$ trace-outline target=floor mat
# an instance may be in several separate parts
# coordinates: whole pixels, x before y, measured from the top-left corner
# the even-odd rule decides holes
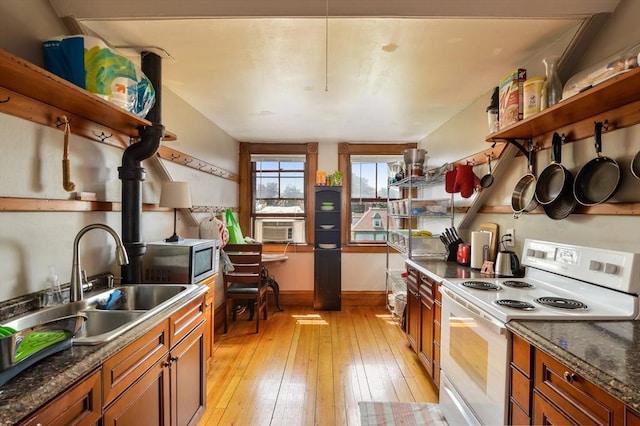
[[[432,403],[411,403],[389,402],[380,402],[362,401],[358,403],[359,407],[361,424],[363,426],[427,426],[445,426],[447,424],[439,408],[438,404]]]

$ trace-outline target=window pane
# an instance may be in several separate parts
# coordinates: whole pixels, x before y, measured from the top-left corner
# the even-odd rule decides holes
[[[387,198],[400,199],[400,189],[396,187],[389,187],[390,172],[389,162],[397,162],[402,160],[401,156],[395,156],[359,155],[351,160],[351,209],[350,242],[385,242],[387,237],[387,225],[395,230],[396,225],[394,220],[387,224]]]
[[[261,160],[254,162],[255,173],[254,178],[255,185],[254,206],[254,214],[304,214],[305,183],[304,172],[305,161]]]

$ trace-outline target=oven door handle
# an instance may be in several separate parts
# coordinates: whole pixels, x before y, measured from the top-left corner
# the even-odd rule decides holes
[[[487,325],[500,335],[504,335],[507,330],[504,324],[483,312],[469,302],[454,293],[443,285],[439,286],[439,290],[443,295],[449,299],[460,308],[464,310],[466,314],[467,314],[477,321]]]

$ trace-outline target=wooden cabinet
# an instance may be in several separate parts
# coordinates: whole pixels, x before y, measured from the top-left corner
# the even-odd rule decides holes
[[[205,322],[200,322],[198,326],[186,337],[181,342],[171,349],[169,363],[171,397],[170,401],[172,425],[180,426],[187,425],[195,425],[205,409],[206,397],[206,379],[204,326]]]
[[[518,425],[549,425],[568,424],[581,425],[585,424],[606,425],[631,425],[638,421],[638,414],[622,402],[585,378],[576,371],[566,366],[554,358],[533,346],[516,334],[512,337],[512,357],[510,375],[509,424]]]
[[[103,365],[106,408],[103,419],[104,425],[138,424],[143,417],[148,424],[181,426],[195,424],[204,411],[206,386],[205,343],[205,306],[204,297],[195,300],[186,305],[135,342],[106,361]]]
[[[205,358],[208,368],[210,367],[213,355],[215,326],[214,315],[215,308],[214,301],[215,281],[219,275],[214,273],[214,275],[205,279],[198,283],[200,285],[206,285],[209,289],[205,297],[204,312],[205,319],[206,321],[204,329]]]
[[[43,425],[57,426],[78,425],[98,425],[101,417],[102,412],[101,371],[97,370],[75,384],[63,394],[53,400],[21,424],[30,426]]]
[[[405,332],[411,348],[417,353],[418,351],[418,343],[420,339],[420,323],[421,305],[419,291],[419,273],[414,267],[408,267],[407,270],[408,274],[407,279],[407,301],[405,309]]]
[[[410,346],[417,354],[425,369],[432,378],[436,386],[439,387],[440,377],[441,298],[439,291],[440,282],[411,266],[407,264],[407,302],[405,310],[405,331]]]
[[[442,303],[441,294],[439,290],[441,283],[435,283],[434,288],[435,299],[434,306],[434,318],[433,322],[434,326],[433,339],[433,380],[435,385],[439,388],[440,382],[441,336],[441,319]]]
[[[315,205],[316,209],[314,221],[315,226],[314,235],[314,309],[331,310],[341,310],[341,304],[341,186],[315,186]]]
[[[427,276],[421,273],[419,276],[420,282],[419,288],[420,302],[420,338],[418,348],[418,355],[426,370],[433,378],[433,350],[434,302],[433,291],[434,285],[434,281]]]
[[[104,405],[107,406],[127,389],[152,366],[158,361],[166,358],[169,350],[168,321],[164,321],[103,363],[103,397]]]
[[[119,396],[104,412],[102,423],[105,426],[131,425],[140,424],[143,418],[145,424],[163,426],[170,426],[170,408],[170,380],[167,358],[162,358],[154,363],[151,367]]]
[[[533,413],[533,424],[540,424],[547,417],[551,418],[552,414],[547,409],[547,405],[541,402],[543,397],[556,407],[576,424],[620,425],[624,425],[625,409],[624,404],[584,378],[577,372],[565,366],[540,350],[535,350],[534,392],[541,398],[534,398]]]

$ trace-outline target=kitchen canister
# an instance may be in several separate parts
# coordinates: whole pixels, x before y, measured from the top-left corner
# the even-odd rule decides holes
[[[471,256],[470,267],[473,269],[480,269],[482,266],[485,259],[485,252],[488,261],[490,247],[490,243],[491,233],[487,232],[479,231],[474,231],[471,235]]]
[[[542,95],[542,89],[545,79],[544,77],[533,77],[526,80],[524,84],[523,104],[523,118],[526,118],[535,114],[541,111],[542,103],[541,93]]]

